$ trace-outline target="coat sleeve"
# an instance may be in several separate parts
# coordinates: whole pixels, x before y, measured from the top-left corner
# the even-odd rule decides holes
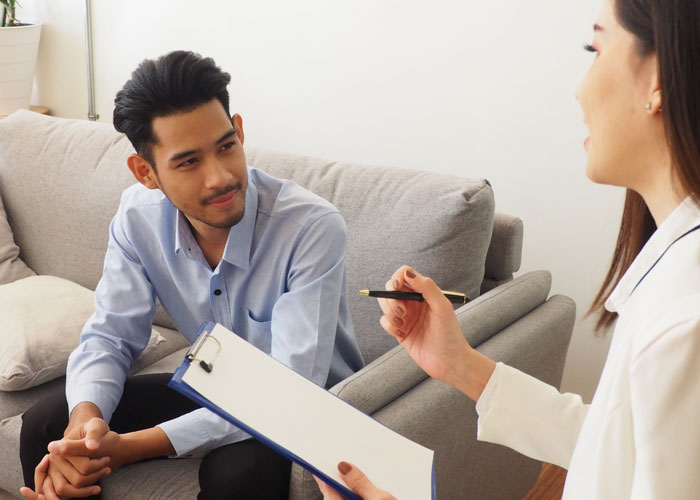
[[[588,408],[582,401],[580,396],[572,394],[562,394],[555,388],[527,374],[499,362],[477,404],[477,411],[479,415],[477,438],[481,441],[504,445],[529,457],[554,464],[567,469]]]

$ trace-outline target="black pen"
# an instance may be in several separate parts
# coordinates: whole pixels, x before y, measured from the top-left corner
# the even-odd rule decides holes
[[[394,291],[366,290],[360,290],[359,294],[364,296],[402,300],[423,301],[425,300],[421,293],[416,292]],[[443,295],[453,304],[466,304],[469,300],[465,294],[456,292],[442,291]]]

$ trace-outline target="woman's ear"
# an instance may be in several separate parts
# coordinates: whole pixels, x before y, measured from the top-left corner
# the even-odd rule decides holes
[[[150,189],[156,189],[160,188],[157,175],[154,169],[148,161],[138,154],[132,154],[127,159],[127,164],[136,180],[145,186]]]

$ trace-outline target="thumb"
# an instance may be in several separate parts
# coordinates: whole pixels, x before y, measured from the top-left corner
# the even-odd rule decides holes
[[[449,301],[444,295],[442,291],[431,278],[424,276],[410,267],[404,270],[404,281],[415,291],[422,294],[427,303],[433,308],[436,307],[448,307],[451,311],[453,309]]]
[[[352,491],[359,494],[363,499],[368,500],[376,497],[378,493],[382,493],[365,475],[360,469],[346,462],[341,462],[337,465],[342,478]]]
[[[89,420],[85,425],[84,432],[85,430],[85,447],[90,450],[95,450],[99,448],[102,439],[109,431],[109,427],[103,419],[95,417]]]
[[[313,478],[316,482],[320,490],[323,495],[323,500],[343,500],[341,495],[337,492],[330,486],[326,483],[314,475]]]

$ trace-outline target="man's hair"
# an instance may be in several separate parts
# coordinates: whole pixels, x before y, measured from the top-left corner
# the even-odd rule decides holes
[[[219,68],[211,58],[205,58],[198,54],[187,51],[174,51],[154,60],[143,60],[133,72],[130,79],[116,95],[113,117],[113,124],[116,130],[126,135],[136,151],[140,155],[155,168],[155,163],[152,152],[152,146],[156,145],[158,140],[153,131],[152,124],[154,119],[192,110],[217,98],[229,116],[229,96],[227,87],[231,79],[230,75]]]

